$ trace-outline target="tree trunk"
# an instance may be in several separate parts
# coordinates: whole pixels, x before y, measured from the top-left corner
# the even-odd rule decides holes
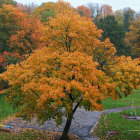
[[[73,113],[72,115],[68,115],[65,127],[63,131],[63,133],[60,139],[58,140],[69,140],[68,135],[71,124],[73,117]]]

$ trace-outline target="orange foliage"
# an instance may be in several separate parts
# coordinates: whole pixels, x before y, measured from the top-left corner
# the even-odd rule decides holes
[[[20,55],[28,53],[31,53],[34,49],[43,47],[45,44],[45,43],[41,41],[41,37],[43,36],[43,32],[42,31],[44,27],[44,26],[40,21],[39,19],[38,19],[34,16],[30,17],[26,17],[22,22],[20,29],[16,34],[11,36],[9,44],[11,48],[20,54]]]
[[[49,12],[49,11],[53,12],[53,16],[57,17],[57,15],[58,17],[60,13],[62,15],[67,13],[68,14],[75,13],[76,14],[77,13],[75,9],[71,7],[69,3],[68,2],[64,2],[61,0],[59,0],[55,3],[47,2],[49,3],[43,3],[41,7],[39,7],[35,8],[34,13],[36,15],[40,17],[41,19],[42,14],[47,11]]]
[[[90,18],[91,14],[90,10],[88,9],[90,8],[88,8],[83,5],[79,6],[78,5],[77,9],[80,15],[83,16],[87,16],[85,17]]]
[[[104,4],[101,8],[102,14],[103,19],[104,18],[109,15],[112,15],[113,13],[112,7],[108,5]]]
[[[140,59],[136,59],[132,60],[131,57],[128,57],[122,56],[117,58],[116,59],[117,63],[115,65],[111,66],[110,65],[111,74],[110,72],[112,79],[113,77],[113,81],[116,83],[116,87],[119,87],[121,91],[121,93],[126,95],[126,96],[130,94],[132,94],[133,89],[138,89],[138,87],[140,84]]]
[[[23,99],[26,102],[30,98],[36,97],[36,93],[38,96],[34,101],[34,107],[38,108],[38,110],[42,110],[45,106],[48,100],[48,104],[52,98],[54,100],[54,104],[46,107],[51,108],[51,107],[55,110],[59,106],[65,107],[68,112],[72,110],[74,106],[73,102],[79,102],[80,98],[81,105],[85,106],[84,103],[87,102],[90,104],[90,109],[92,110],[96,109],[97,110],[101,110],[102,106],[99,101],[101,101],[108,95],[108,91],[111,91],[110,95],[114,92],[113,86],[115,85],[109,83],[110,79],[101,70],[97,70],[98,63],[92,61],[92,58],[87,55],[83,53],[78,52],[72,53],[67,52],[61,55],[58,50],[58,52],[54,52],[49,48],[45,47],[40,50],[36,50],[34,54],[24,61],[19,64],[13,65],[7,67],[7,71],[3,74],[1,74],[1,77],[9,81],[9,83],[12,87],[19,85],[23,95],[25,95]],[[22,94],[15,90],[10,92],[12,96]],[[38,112],[34,111],[38,114]],[[44,109],[47,110],[47,108]],[[63,98],[63,103],[62,101]]]
[[[47,42],[47,46],[37,50],[21,63],[14,65],[13,64],[7,67],[7,71],[0,75],[4,80],[8,80],[11,87],[5,91],[8,99],[12,100],[11,103],[17,106],[22,106],[22,108],[19,112],[18,116],[24,116],[25,118],[30,120],[33,114],[37,115],[39,121],[43,122],[47,119],[55,118],[59,125],[62,121],[62,116],[67,116],[67,122],[72,120],[74,114],[77,108],[82,106],[87,110],[93,111],[94,110],[102,110],[102,100],[110,96],[113,99],[118,99],[123,94],[127,95],[131,94],[133,89],[137,89],[140,84],[140,63],[139,59],[132,60],[130,57],[119,57],[115,56],[116,51],[113,44],[107,38],[103,43],[99,40],[102,31],[97,29],[97,28],[90,18],[82,17],[74,12],[66,8],[69,4],[60,1],[57,8],[58,12],[56,17],[50,19],[45,28],[42,25],[38,19],[24,19],[22,30],[18,31],[17,34],[11,37],[11,42],[16,43],[19,48],[25,50],[25,52],[31,52],[34,48],[43,46],[42,42]],[[61,12],[59,11],[61,7],[65,8]]]
[[[80,50],[88,48],[90,44],[93,44],[93,41],[98,38],[101,37],[101,30],[97,30],[97,27],[93,24],[91,19],[87,19],[86,17],[80,17],[80,15],[72,13],[70,14],[64,13],[66,14],[61,14],[57,17],[55,18],[51,18],[48,26],[47,25],[45,31],[45,35],[42,39],[43,41],[45,40],[49,42],[50,42],[49,45],[51,47],[57,48],[56,47],[62,50],[73,52],[76,50]]]

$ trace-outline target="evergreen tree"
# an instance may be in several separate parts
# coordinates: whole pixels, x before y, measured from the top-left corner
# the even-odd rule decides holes
[[[114,15],[110,15],[104,18],[101,18],[97,24],[98,28],[102,29],[103,31],[101,40],[103,41],[107,38],[110,38],[110,40],[115,46],[117,51],[117,55],[130,55],[130,50],[128,46],[127,47],[124,41],[125,35],[125,31],[122,25],[119,25],[117,21],[116,22],[115,17]]]

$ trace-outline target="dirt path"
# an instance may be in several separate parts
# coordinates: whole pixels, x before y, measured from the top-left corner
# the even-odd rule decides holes
[[[98,121],[102,113],[107,113],[120,112],[124,110],[128,109],[128,107],[123,107],[125,108],[108,109],[100,112],[101,111],[96,111],[92,112],[86,111],[83,109],[78,109],[75,114],[70,130],[70,133],[76,134],[82,140],[95,140],[98,138],[92,138],[94,137],[89,134]],[[35,119],[36,118],[32,119],[31,123],[27,122],[29,121],[25,121],[21,118],[16,118],[12,120],[5,123],[7,125],[11,125],[12,128],[10,128],[14,130],[12,131],[16,131],[20,129],[18,128],[31,128],[41,130],[57,131],[62,132],[65,124],[65,118],[63,118],[63,123],[59,126],[57,126],[54,120],[46,121],[43,125],[39,126]],[[140,108],[140,107],[136,107],[136,108]]]

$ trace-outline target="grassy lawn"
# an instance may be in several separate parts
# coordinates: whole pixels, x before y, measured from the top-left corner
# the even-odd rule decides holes
[[[131,101],[133,100],[134,104],[134,106],[140,106],[140,87],[139,90],[134,90],[133,93],[134,94],[132,94],[127,97],[122,97],[121,99],[117,100],[112,100],[109,98],[110,99],[106,99],[102,102],[104,106],[103,110],[104,109],[107,109],[120,107],[124,107],[129,106]]]
[[[14,114],[18,111],[14,109],[13,109],[10,104],[11,103],[6,103],[5,101],[5,97],[4,96],[0,96],[0,121],[7,118],[9,116],[15,115]]]
[[[125,112],[117,113],[113,113],[106,115],[102,115],[100,119],[98,124],[97,125],[93,134],[94,135],[102,139],[103,140],[139,140],[140,138],[140,121],[132,120],[127,120],[122,117],[122,114],[126,114],[127,111],[123,111]],[[123,131],[122,133],[110,136],[106,133],[109,131]],[[139,115],[140,117],[140,109],[136,109],[137,115]],[[139,130],[137,131],[132,131],[134,132],[128,131],[124,131],[127,130]]]
[[[23,132],[18,134],[13,134],[9,133],[11,134],[6,133],[8,134],[2,133],[4,134],[0,133],[0,140],[59,140],[59,139],[61,135],[61,133],[57,132],[41,131],[34,130],[30,129],[25,129],[27,130],[23,130]],[[69,135],[70,140],[80,140],[79,138],[74,135]]]

